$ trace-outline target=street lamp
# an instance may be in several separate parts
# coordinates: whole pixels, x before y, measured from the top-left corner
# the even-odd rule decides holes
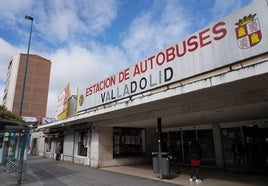
[[[27,53],[25,68],[24,72],[23,83],[21,97],[20,107],[19,114],[21,117],[22,115],[23,106],[24,96],[26,81],[28,64],[29,58],[29,54],[31,38],[33,22],[33,17],[26,15],[25,18],[26,19],[30,20],[31,22],[30,34],[29,39]],[[25,148],[26,138],[27,138],[25,130],[23,130],[21,131],[20,142],[20,153],[19,174],[17,182],[19,184],[21,184],[23,169],[24,152]]]
[[[28,15],[26,15],[25,18],[26,19],[30,20],[31,22],[30,34],[29,39],[27,53],[25,68],[23,82],[21,97],[20,107],[19,111],[19,115],[22,116],[23,105],[24,97],[25,88],[26,82],[27,70],[28,66],[29,54],[31,39],[32,30],[33,22],[33,17],[32,17]]]

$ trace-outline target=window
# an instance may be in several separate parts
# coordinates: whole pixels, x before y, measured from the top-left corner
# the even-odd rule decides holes
[[[50,152],[51,150],[51,138],[45,138],[45,148],[46,152]]]
[[[140,156],[143,155],[145,151],[145,145],[144,141],[145,137],[145,129],[135,128],[114,128],[113,133],[113,157],[117,157]]]
[[[78,142],[77,155],[82,156],[87,156],[88,144],[88,130],[82,130],[77,132],[78,136]]]

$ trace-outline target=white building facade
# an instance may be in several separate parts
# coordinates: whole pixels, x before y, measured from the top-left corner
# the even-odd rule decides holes
[[[189,164],[188,147],[192,140],[198,139],[203,151],[203,164],[220,168],[234,167],[234,163],[232,151],[232,141],[236,136],[241,140],[246,150],[244,156],[243,168],[250,168],[256,170],[258,166],[263,165],[258,169],[262,172],[268,171],[266,165],[268,138],[267,131],[268,119],[267,115],[268,109],[268,24],[267,20],[268,14],[267,1],[261,0],[253,3],[236,13],[190,36],[184,40],[169,47],[101,81],[89,86],[78,93],[77,115],[67,119],[39,126],[40,132],[31,136],[38,139],[38,155],[54,158],[55,142],[60,141],[63,145],[62,160],[96,167],[100,167],[144,163],[151,162],[151,153],[158,150],[158,140],[157,131],[162,130],[160,139],[162,151],[168,151],[176,157],[176,162],[180,164]]]

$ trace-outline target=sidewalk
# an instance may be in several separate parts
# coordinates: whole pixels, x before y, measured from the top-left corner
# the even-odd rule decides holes
[[[240,172],[226,171],[221,171],[214,168],[201,168],[201,176],[202,182],[200,183],[190,182],[189,180],[190,168],[185,167],[181,167],[181,174],[171,174],[170,178],[163,179],[162,182],[172,183],[178,185],[188,185],[211,186],[268,186],[268,177],[255,175]],[[144,178],[156,180],[160,180],[159,178],[159,174],[154,174],[153,169],[151,165],[133,165],[131,166],[123,166],[113,167],[101,168],[103,169],[119,173],[131,175]]]
[[[80,165],[62,161],[56,161],[52,159],[48,159],[40,157],[28,157],[26,165],[26,172],[23,177],[21,186],[174,186],[174,184],[168,183],[164,183],[158,180],[153,180],[114,172]],[[12,186],[17,185],[18,175],[17,173],[9,173],[5,171],[0,166],[0,186]]]
[[[80,186],[135,186],[162,186],[187,185],[196,186],[194,185],[203,186],[264,186],[268,185],[268,177],[252,175],[248,174],[219,171],[214,169],[202,168],[201,173],[202,183],[189,182],[189,168],[181,167],[181,174],[173,174],[168,178],[160,180],[158,174],[154,174],[151,165],[140,165],[124,166],[110,167],[98,169],[62,161],[57,161],[50,159],[46,159],[39,157],[29,157],[27,164],[27,170],[25,175],[23,176],[22,185],[29,186],[65,186],[69,185]],[[6,172],[0,167],[0,186],[7,186],[16,185],[17,178],[17,174],[12,173],[10,174]]]

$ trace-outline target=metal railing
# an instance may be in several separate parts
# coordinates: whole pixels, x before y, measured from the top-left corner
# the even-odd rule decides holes
[[[9,160],[7,159],[5,164],[2,165],[3,169],[10,173],[18,172],[16,171],[21,169],[18,168],[20,168],[20,164],[19,161],[15,160]]]

